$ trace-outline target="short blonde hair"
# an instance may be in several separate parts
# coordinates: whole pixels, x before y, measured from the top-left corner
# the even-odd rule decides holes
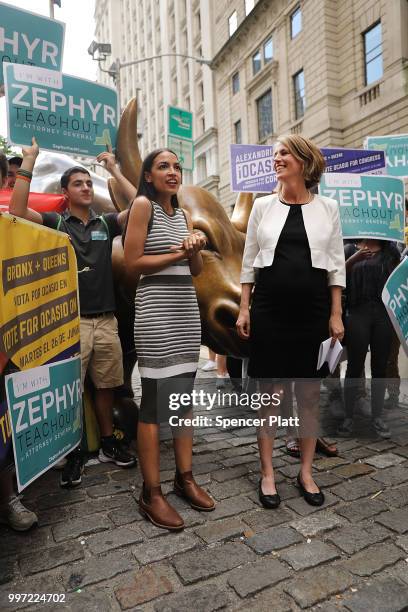
[[[285,146],[295,158],[303,164],[303,175],[306,188],[312,188],[318,184],[325,168],[325,160],[319,148],[310,140],[298,134],[292,134],[290,135],[284,135],[277,138],[277,142],[279,142]]]

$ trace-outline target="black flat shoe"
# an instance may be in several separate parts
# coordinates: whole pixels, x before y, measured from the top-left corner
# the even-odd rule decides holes
[[[264,508],[271,509],[275,509],[279,506],[281,501],[280,497],[278,493],[270,495],[265,495],[262,491],[262,477],[259,481],[259,490],[258,488],[259,499]]]
[[[319,489],[319,493],[312,493],[307,491],[304,486],[302,482],[301,483],[300,472],[297,477],[297,482],[301,492],[304,498],[307,503],[313,506],[320,506],[324,504],[325,498],[323,492]]]

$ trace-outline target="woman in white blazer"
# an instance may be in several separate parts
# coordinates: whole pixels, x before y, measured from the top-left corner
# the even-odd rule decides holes
[[[299,135],[290,135],[279,138],[274,150],[274,167],[278,181],[278,193],[256,199],[249,219],[241,275],[242,293],[240,311],[236,325],[239,335],[250,342],[249,376],[259,380],[262,390],[271,394],[278,392],[282,401],[289,384],[293,382],[298,408],[300,431],[301,466],[297,481],[305,500],[312,505],[323,505],[324,496],[312,477],[312,465],[316,443],[320,390],[320,378],[327,373],[322,369],[317,371],[318,352],[321,342],[329,337],[342,340],[344,332],[342,321],[341,293],[345,283],[345,261],[338,206],[336,201],[314,194],[310,190],[318,184],[325,165],[321,152],[311,141]],[[272,461],[275,427],[268,427],[269,417],[277,409],[270,406],[260,415],[266,417],[265,426],[258,430],[258,445],[260,453],[261,473],[259,484],[259,498],[264,507],[275,508],[281,501],[276,489]]]

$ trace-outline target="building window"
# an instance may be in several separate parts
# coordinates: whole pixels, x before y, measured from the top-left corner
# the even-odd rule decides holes
[[[261,69],[261,54],[259,50],[252,56],[252,61],[253,75],[257,74]]]
[[[265,41],[265,42],[263,46],[264,58],[264,62],[265,64],[271,61],[273,57],[273,44],[272,37]]]
[[[247,15],[251,12],[254,7],[255,1],[253,0],[245,0],[245,14]]]
[[[305,71],[301,70],[293,76],[294,91],[295,99],[295,118],[300,119],[304,115],[306,103],[305,98],[305,87],[304,72]]]
[[[239,92],[240,87],[239,72],[236,72],[232,77],[232,91],[233,95],[234,95]]]
[[[242,133],[241,120],[239,120],[234,123],[234,142],[237,144],[241,144],[242,142]]]
[[[234,11],[228,20],[229,30],[229,36],[231,37],[237,29],[237,11]]]
[[[382,45],[381,22],[379,22],[368,30],[363,34],[364,40],[364,50],[365,72],[365,84],[368,85],[382,77],[383,73],[382,54]]]
[[[258,98],[256,102],[257,106],[258,130],[258,137],[259,141],[265,140],[264,139],[273,133],[272,112],[272,93],[270,88],[268,91],[259,98]]]
[[[201,119],[201,130],[203,134],[205,131],[205,119],[203,116]]]
[[[199,92],[200,102],[204,102],[204,91],[203,84],[202,81],[199,85]]]
[[[291,36],[292,40],[294,38],[301,32],[302,28],[302,17],[301,8],[299,7],[291,14],[290,18]]]
[[[206,180],[208,176],[207,171],[207,161],[205,153],[204,155],[200,155],[197,159],[197,167],[198,181],[200,182]]]

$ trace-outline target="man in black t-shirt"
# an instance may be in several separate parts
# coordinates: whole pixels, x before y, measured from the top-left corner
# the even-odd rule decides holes
[[[40,213],[27,208],[29,185],[26,181],[17,180],[15,188],[19,193],[18,202],[10,203],[9,213],[69,234],[77,259],[80,308],[80,330],[82,373],[82,384],[87,371],[95,386],[95,410],[101,436],[101,447],[98,458],[102,462],[112,462],[121,467],[133,467],[136,462],[135,458],[126,452],[113,435],[113,419],[112,414],[114,389],[123,383],[122,352],[117,330],[117,322],[114,315],[115,305],[111,257],[112,241],[115,236],[120,235],[127,216],[127,211],[97,215],[91,207],[94,197],[92,180],[88,171],[81,167],[72,167],[61,176],[61,187],[67,203],[67,210],[61,215],[54,213]],[[61,477],[61,487],[71,487],[80,484],[83,468],[81,451],[75,451],[69,455]],[[23,162],[21,168],[31,173],[38,153],[38,146],[33,138],[34,145],[23,149]]]

